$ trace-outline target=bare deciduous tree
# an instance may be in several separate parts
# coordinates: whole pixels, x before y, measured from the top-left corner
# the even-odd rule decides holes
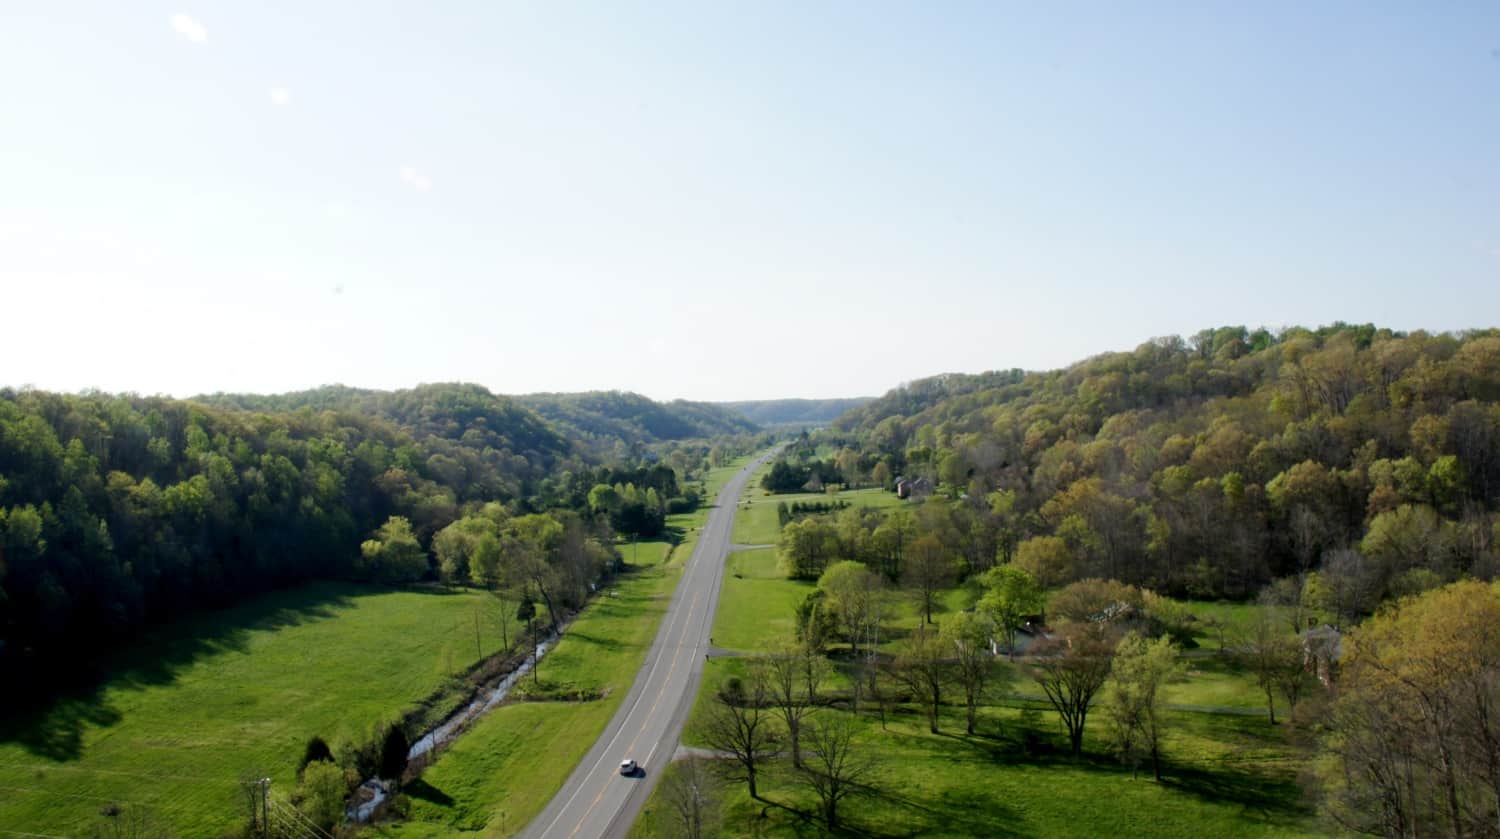
[[[699,758],[689,758],[677,763],[663,783],[663,794],[677,816],[683,830],[683,835],[691,839],[715,836],[718,828],[718,810],[717,805],[720,793],[720,781],[708,768],[709,761]]]
[[[923,705],[928,717],[930,731],[936,734],[939,730],[939,713],[944,689],[950,679],[950,667],[945,658],[945,652],[938,634],[923,625],[919,625],[909,638],[905,649],[895,660],[891,669],[892,676],[911,692]]]
[[[772,749],[773,733],[767,706],[767,681],[762,667],[752,667],[746,680],[732,678],[721,687],[711,704],[700,734],[709,747],[728,756],[738,768],[735,779],[746,780],[750,797],[758,800],[757,777]]]
[[[1236,655],[1242,666],[1253,674],[1266,697],[1270,723],[1276,724],[1274,695],[1280,691],[1294,707],[1305,677],[1301,646],[1296,636],[1282,631],[1281,623],[1272,609],[1261,607],[1248,633],[1236,646]]]
[[[951,672],[954,680],[964,692],[966,708],[966,732],[971,735],[975,733],[977,710],[995,674],[995,660],[990,648],[990,640],[994,631],[994,623],[980,614],[963,612],[953,615],[942,624],[940,637],[946,649],[953,657]]]
[[[922,609],[925,623],[932,624],[932,613],[939,602],[940,593],[956,578],[957,564],[935,535],[927,534],[915,540],[910,547],[906,577],[915,592]]]
[[[769,700],[779,711],[786,728],[790,742],[794,767],[801,768],[800,733],[803,720],[811,713],[816,701],[817,691],[826,672],[826,660],[810,652],[805,646],[791,642],[783,642],[774,646],[763,661]]]
[[[1091,702],[1109,675],[1117,639],[1114,629],[1105,623],[1083,622],[1060,627],[1057,637],[1037,645],[1031,675],[1042,688],[1068,731],[1072,753],[1076,756],[1081,754],[1083,734]]]
[[[829,711],[806,724],[806,739],[809,746],[809,755],[801,771],[801,777],[819,798],[826,827],[831,831],[839,827],[838,806],[843,800],[865,788],[863,782],[875,765],[872,758],[860,752],[854,737],[858,730],[858,722],[852,715]]]

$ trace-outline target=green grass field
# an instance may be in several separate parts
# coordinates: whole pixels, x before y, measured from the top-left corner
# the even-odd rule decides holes
[[[1264,699],[1252,678],[1224,658],[1197,654],[1185,658],[1183,674],[1167,688],[1166,700],[1174,705],[1215,707],[1222,712],[1170,711],[1163,783],[1136,777],[1110,756],[1102,713],[1091,717],[1083,759],[1070,758],[1055,712],[1045,702],[1010,698],[997,700],[982,710],[978,734],[966,737],[960,706],[944,707],[941,735],[928,734],[924,719],[910,706],[901,707],[884,730],[874,715],[861,715],[861,740],[875,766],[870,778],[871,792],[847,803],[841,835],[883,837],[1311,836],[1324,834],[1297,783],[1305,752],[1287,741],[1288,726],[1271,726],[1263,716],[1234,713],[1239,709],[1260,710]],[[793,630],[793,609],[813,585],[786,580],[777,571],[774,549],[756,549],[732,555],[714,628],[716,647],[748,653]],[[760,789],[767,802],[751,801],[742,782],[727,784],[720,804],[723,837],[803,837],[828,835],[814,816],[817,802],[784,761],[776,761]],[[736,542],[755,544],[774,542],[776,502],[791,496],[765,496],[753,489],[738,511]],[[659,788],[630,834],[637,839],[677,837],[683,832]],[[749,658],[715,658],[707,667],[693,717],[700,718],[713,690],[730,675],[744,675]],[[886,647],[891,648],[922,619],[910,597],[895,599]],[[1194,611],[1237,628],[1249,620],[1250,608],[1240,604],[1193,602]],[[998,695],[1042,696],[1021,668],[1002,663]],[[945,593],[938,619],[969,604],[973,593],[959,586]],[[847,676],[830,678],[828,688],[834,695],[848,690]],[[704,746],[691,721],[683,739],[689,745]],[[1051,751],[1024,749],[1028,733]],[[1199,642],[1207,649],[1218,649],[1206,634]]]
[[[813,583],[787,580],[777,569],[776,549],[768,548],[732,553],[722,587],[712,634],[714,645],[719,648],[747,652],[763,649],[767,640],[781,636],[789,636],[795,631],[795,608],[814,588]]]
[[[500,646],[499,608],[489,595],[475,591],[404,590],[321,583],[271,595],[165,627],[136,644],[110,667],[112,675],[98,687],[57,700],[44,709],[0,722],[0,834],[91,835],[104,821],[99,809],[111,804],[136,805],[158,826],[182,836],[215,836],[231,831],[243,821],[240,777],[270,775],[274,791],[288,791],[306,740],[316,733],[332,742],[364,735],[378,722],[397,718],[437,693],[442,698],[424,714],[435,722],[461,701],[462,683],[453,676]],[[586,692],[602,696],[587,702],[517,702],[482,720],[432,767],[428,782],[411,790],[413,822],[406,835],[443,835],[462,827],[512,833],[543,805],[606,722],[638,669],[679,571],[708,515],[706,509],[669,518],[678,544],[661,540],[620,547],[626,559],[645,567],[618,579],[616,596],[598,597],[574,623],[572,632],[541,664],[542,693]],[[744,460],[709,473],[706,488],[712,495],[743,464]],[[477,650],[475,615],[481,620]]]
[[[846,502],[853,506],[862,506],[882,509],[902,506],[907,503],[890,493],[878,488],[872,488],[848,491],[831,495],[824,493],[809,493],[770,495],[758,488],[758,477],[755,477],[741,500],[732,537],[736,543],[746,545],[761,545],[776,544],[781,531],[776,509],[780,503],[813,502],[817,503]]]
[[[953,708],[943,717],[943,735],[927,734],[925,721],[910,713],[895,714],[884,731],[874,715],[861,715],[860,743],[875,760],[868,793],[848,801],[842,809],[846,835],[880,837],[985,837],[1212,836],[1283,837],[1319,835],[1298,795],[1294,763],[1288,760],[1278,731],[1253,719],[1194,714],[1174,714],[1165,781],[1157,785],[1147,773],[1133,780],[1128,770],[1105,758],[1028,754],[1020,745],[1024,731],[1057,738],[1049,716],[1008,705],[986,710],[977,736],[964,736],[961,715]],[[728,837],[796,837],[828,835],[804,814],[816,812],[816,799],[796,781],[786,761],[777,761],[761,784],[761,795],[771,803],[750,801],[742,782],[729,782],[724,789],[722,835]],[[682,835],[669,806],[657,795],[631,834],[638,839]]]
[[[6,721],[0,731],[0,831],[76,835],[94,832],[100,808],[110,803],[141,805],[155,822],[182,836],[213,836],[234,828],[243,817],[238,780],[247,771],[271,776],[275,790],[289,790],[306,740],[315,733],[329,740],[362,735],[379,720],[393,719],[451,681],[447,676],[477,660],[473,623],[476,608],[481,615],[481,644],[488,655],[499,646],[498,609],[490,595],[476,592],[406,591],[335,584],[317,584],[262,597],[221,612],[192,619],[150,635],[119,660],[114,676],[97,689],[58,700],[42,711]]]

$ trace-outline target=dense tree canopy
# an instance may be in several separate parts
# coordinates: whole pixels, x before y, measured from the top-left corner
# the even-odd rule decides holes
[[[532,470],[528,460],[514,452],[482,451],[450,475],[442,445],[424,445],[388,420],[334,411],[264,414],[165,399],[0,391],[0,610],[4,661],[13,664],[45,652],[127,635],[147,621],[315,576],[348,576],[359,572],[360,544],[395,515],[408,536],[423,540],[455,517],[465,493],[482,484],[502,498],[506,487],[519,492]]]
[[[1196,596],[1247,596],[1272,579],[1317,571],[1340,551],[1356,551],[1367,564],[1368,609],[1380,595],[1413,591],[1466,574],[1492,576],[1500,563],[1500,331],[1432,335],[1339,324],[1317,330],[1254,331],[1233,327],[1150,341],[1131,352],[1106,354],[1051,373],[996,372],[973,376],[949,375],[908,384],[845,415],[820,442],[829,447],[856,446],[862,468],[938,480],[968,574],[1011,558],[1048,586],[1094,575]]]

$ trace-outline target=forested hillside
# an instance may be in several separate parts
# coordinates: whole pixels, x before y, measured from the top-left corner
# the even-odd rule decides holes
[[[533,410],[565,432],[599,452],[610,453],[618,449],[661,442],[757,432],[756,424],[733,412],[714,404],[681,400],[657,402],[635,393],[615,391],[581,393],[540,393],[517,397],[517,401]]]
[[[949,375],[911,383],[844,416],[837,423],[833,442],[853,448],[838,459],[852,471],[889,482],[899,475],[930,477],[953,499],[944,538],[976,569],[1010,559],[1050,586],[1092,576],[1114,578],[1168,592],[1212,597],[1249,595],[1271,580],[1319,568],[1321,583],[1356,601],[1353,612],[1368,611],[1382,595],[1419,591],[1465,574],[1492,577],[1500,562],[1500,331],[1432,335],[1341,324],[1316,330],[1253,331],[1233,326],[1147,342],[1133,351],[1105,354],[1056,372]]]
[[[798,426],[803,427],[824,425],[843,414],[870,401],[868,397],[832,399],[786,399],[716,403],[717,405],[739,414],[760,426]]]
[[[489,584],[522,573],[531,589],[563,592],[568,607],[607,558],[614,530],[647,537],[659,531],[666,512],[692,508],[697,496],[677,482],[733,449],[738,439],[671,444],[657,467],[597,454],[592,444],[637,433],[685,435],[717,428],[748,429],[748,422],[691,406],[654,410],[642,399],[635,426],[622,419],[592,440],[575,442],[526,406],[473,385],[439,384],[388,393],[335,387],[275,396],[221,394],[191,399],[0,390],[0,672],[39,672],[70,660],[59,653],[94,650],[125,639],[147,624],[312,578],[364,578],[396,582],[440,576],[460,583],[482,578]],[[508,554],[479,572],[469,568],[467,535],[485,544],[524,545],[543,564],[520,570]],[[589,495],[600,484],[611,490],[606,504]],[[457,522],[456,536],[443,541],[433,537]]]
[[[441,383],[393,391],[366,390],[335,385],[304,391],[272,395],[222,393],[196,397],[192,401],[265,412],[280,413],[303,410],[352,412],[383,418],[402,426],[416,438],[435,437],[454,441],[469,449],[517,453],[527,458],[531,478],[547,473],[560,460],[574,454],[574,447],[559,431],[511,397],[494,394],[478,384]]]
[[[467,388],[436,387],[393,394],[364,395],[384,414],[411,422],[412,431],[380,416],[346,410],[251,411],[163,398],[0,390],[0,667],[42,662],[49,651],[94,648],[125,637],[146,623],[312,577],[387,576],[361,560],[360,544],[395,516],[422,545],[469,505],[505,500],[519,508],[544,504],[547,496],[574,497],[582,492],[543,477],[559,473],[581,481],[591,480],[585,464],[569,453],[569,444],[533,415]],[[413,573],[426,573],[425,559]]]

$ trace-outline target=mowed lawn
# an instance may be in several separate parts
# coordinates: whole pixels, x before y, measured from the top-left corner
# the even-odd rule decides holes
[[[740,502],[732,538],[735,543],[743,545],[772,545],[778,542],[781,528],[777,512],[778,504],[810,503],[827,504],[835,502],[880,509],[908,506],[908,502],[880,488],[869,488],[835,493],[767,494],[758,487],[759,473],[752,480]]]
[[[331,741],[363,734],[379,721],[393,719],[451,681],[447,677],[478,659],[473,616],[481,619],[480,644],[485,655],[495,652],[500,639],[496,601],[485,593],[403,590],[324,583],[261,597],[227,610],[187,620],[145,639],[120,658],[113,676],[96,689],[56,701],[45,709],[0,723],[0,831],[77,836],[94,832],[101,808],[112,803],[141,805],[154,822],[181,836],[215,836],[235,828],[243,818],[239,780],[243,775],[271,776],[274,790],[288,792],[307,739],[315,733]]]
[[[1077,761],[1063,753],[1029,754],[1021,745],[1027,731],[1060,743],[1052,715],[1020,702],[984,709],[978,736],[964,736],[961,709],[945,708],[941,735],[928,734],[924,718],[908,710],[891,716],[885,729],[874,714],[860,714],[859,753],[871,762],[867,793],[850,799],[840,809],[846,835],[876,837],[1218,837],[1298,837],[1322,835],[1296,784],[1297,761],[1288,757],[1280,729],[1253,718],[1173,713],[1166,747],[1167,767],[1163,783],[1152,782],[1148,771],[1138,778],[1106,756],[1106,745],[1090,737],[1089,754]],[[760,781],[760,794],[771,803],[751,801],[742,782],[727,782],[721,794],[722,837],[808,837],[828,835],[811,815],[818,810],[816,797],[794,775],[788,761],[778,759]],[[630,834],[636,839],[677,837],[683,834],[672,808],[658,793]],[[825,709],[824,715],[848,713]]]
[[[764,548],[731,553],[721,588],[719,603],[712,631],[713,644],[716,648],[744,652],[764,651],[768,641],[793,635],[795,631],[795,609],[815,587],[811,582],[787,580],[778,569],[776,548]]]

